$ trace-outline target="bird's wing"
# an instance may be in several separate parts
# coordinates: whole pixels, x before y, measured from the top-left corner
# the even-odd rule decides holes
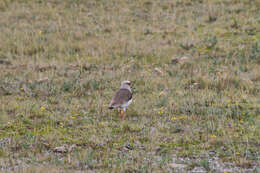
[[[109,107],[118,107],[126,103],[130,100],[132,99],[132,95],[131,91],[127,90],[129,89],[124,89],[124,88],[116,92],[115,96],[113,97],[109,105]]]

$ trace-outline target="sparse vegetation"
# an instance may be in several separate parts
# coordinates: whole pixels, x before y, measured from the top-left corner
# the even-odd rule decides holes
[[[260,4],[258,0],[164,0],[145,1],[101,0],[36,0],[5,0],[0,2],[1,17],[0,28],[0,166],[1,172],[66,172],[77,171],[112,172],[187,172],[200,168],[210,172],[222,172],[231,167],[242,172],[246,170],[259,171],[260,163],[260,76]],[[134,102],[128,107],[126,121],[121,121],[118,112],[107,110],[108,103],[121,81],[126,79],[134,81]],[[214,166],[216,159],[221,168]]]

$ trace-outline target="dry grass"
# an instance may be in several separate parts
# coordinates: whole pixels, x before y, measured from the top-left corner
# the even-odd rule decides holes
[[[63,171],[128,172],[171,172],[170,164],[173,158],[190,158],[187,162],[181,161],[186,166],[186,171],[202,165],[208,172],[214,172],[213,168],[209,166],[208,159],[215,157],[220,158],[220,162],[229,162],[242,169],[253,168],[259,164],[260,128],[260,47],[260,19],[259,0],[189,0],[161,1],[79,0],[48,0],[44,1],[20,0],[6,0],[0,2],[1,17],[0,28],[0,147],[0,170],[5,171],[28,172],[59,172]],[[121,81],[126,79],[134,81],[134,102],[127,110],[127,121],[121,122],[117,112],[109,111],[107,105]],[[55,153],[55,147],[65,146],[65,153]],[[171,59],[185,57],[189,58],[180,60],[177,64],[171,63]]]

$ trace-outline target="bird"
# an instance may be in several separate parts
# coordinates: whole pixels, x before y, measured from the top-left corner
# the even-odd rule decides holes
[[[133,95],[131,89],[131,82],[127,80],[126,80],[122,82],[119,90],[116,92],[111,101],[108,108],[110,109],[119,108],[120,110],[120,114],[121,120],[124,120],[125,118],[124,114],[125,114],[127,106],[132,103],[132,97]]]

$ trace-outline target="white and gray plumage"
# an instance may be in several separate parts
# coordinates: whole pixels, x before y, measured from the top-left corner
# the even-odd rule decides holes
[[[123,109],[123,112],[120,110],[120,115],[122,120],[124,120],[125,119],[124,114],[125,110],[126,112],[126,108],[130,103],[131,105],[132,99],[131,82],[129,81],[123,81],[120,88],[115,94],[110,103],[108,108],[110,109],[114,109],[115,108]]]

